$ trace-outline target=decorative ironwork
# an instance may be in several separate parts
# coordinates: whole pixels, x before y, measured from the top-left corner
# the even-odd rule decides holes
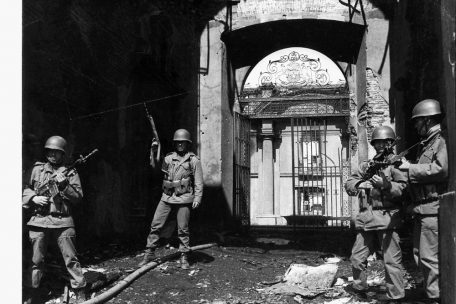
[[[286,87],[295,86],[320,86],[327,85],[331,79],[327,70],[321,68],[321,63],[319,58],[315,59],[309,58],[308,55],[300,54],[293,50],[289,55],[282,55],[279,60],[270,61],[267,67],[267,71],[260,74],[259,82],[261,86],[272,84],[276,86]]]
[[[235,121],[234,128],[235,144],[234,167],[235,174],[234,187],[235,195],[234,214],[235,218],[239,220],[243,226],[248,226],[250,223],[250,120],[239,113],[235,113]]]
[[[314,118],[291,118],[292,133],[293,177],[293,216],[285,217],[289,223],[306,227],[320,227],[324,226],[343,227],[349,227],[350,210],[347,195],[342,187],[348,176],[350,162],[342,157],[340,150],[337,151],[337,159],[329,158],[336,153],[328,151],[326,134],[327,126],[327,120]]]
[[[271,85],[265,85],[253,88],[243,88],[240,98],[242,99],[261,98],[265,99],[270,98],[279,98],[277,97],[287,98],[300,97],[304,99],[308,99],[314,96],[337,96],[347,98],[349,97],[349,90],[346,84],[344,82],[343,84],[319,86],[320,87],[308,87],[298,86],[282,87]]]
[[[240,102],[242,113],[252,118],[278,118],[301,117],[341,116],[349,116],[350,114],[348,98],[337,96],[315,96],[312,98],[307,99],[297,98],[289,98],[285,99],[277,98],[271,98],[267,100],[261,99],[241,99]]]

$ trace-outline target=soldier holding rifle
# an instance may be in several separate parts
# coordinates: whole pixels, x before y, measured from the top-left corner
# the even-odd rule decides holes
[[[442,112],[438,101],[431,99],[425,99],[416,104],[412,111],[412,118],[414,127],[421,139],[415,160],[412,164],[404,158],[399,168],[407,174],[410,192],[413,204],[411,208],[415,219],[413,241],[413,252],[416,264],[421,268],[424,279],[423,283],[427,297],[438,303],[440,295],[439,284],[439,246],[438,242],[439,226],[438,218],[441,195],[447,192],[448,174],[448,158],[446,144],[441,128]]]
[[[137,266],[143,266],[156,258],[155,251],[157,247],[161,232],[168,218],[172,211],[176,212],[178,230],[179,250],[181,254],[180,263],[182,269],[189,269],[189,264],[187,255],[190,251],[190,240],[189,223],[191,210],[197,208],[201,202],[203,191],[203,180],[201,162],[197,156],[189,150],[191,144],[190,133],[184,129],[179,129],[175,131],[173,139],[175,150],[165,156],[162,166],[162,170],[164,174],[163,189],[162,196],[154,215],[147,241],[146,249],[143,259]]]
[[[368,256],[374,252],[378,240],[383,253],[385,271],[386,295],[381,294],[377,300],[388,302],[403,299],[405,295],[403,277],[402,254],[399,243],[400,239],[397,230],[402,224],[400,210],[402,203],[402,196],[405,189],[407,180],[405,174],[391,164],[387,165],[388,159],[392,156],[391,145],[397,140],[394,132],[389,126],[381,126],[374,129],[372,136],[371,144],[375,149],[377,154],[372,161],[360,164],[359,169],[347,180],[345,187],[348,195],[359,195],[360,210],[355,219],[355,226],[358,231],[352,250],[351,261],[354,281],[350,288],[358,294],[364,294],[368,289],[366,269]],[[376,172],[371,172],[373,167]]]
[[[86,284],[79,261],[76,255],[75,240],[76,235],[74,222],[72,216],[72,208],[82,199],[83,195],[79,176],[74,169],[69,175],[63,164],[66,148],[66,140],[59,136],[52,136],[45,143],[47,163],[35,162],[31,175],[23,192],[23,208],[32,210],[32,216],[28,223],[30,239],[33,253],[31,267],[28,278],[26,278],[25,283],[29,289],[26,293],[26,303],[37,303],[39,296],[38,290],[43,275],[45,258],[47,250],[47,246],[50,241],[56,241],[61,252],[67,269],[71,277],[71,287],[75,292],[78,304],[85,300],[84,288]],[[42,192],[43,186],[47,190]]]

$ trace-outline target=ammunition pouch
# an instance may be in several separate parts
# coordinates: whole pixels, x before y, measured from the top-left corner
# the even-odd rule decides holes
[[[49,198],[54,197],[58,194],[59,194],[59,191],[57,183],[53,180],[52,180],[35,190],[37,194],[37,195],[51,197]]]
[[[60,197],[54,197],[53,201],[48,204],[45,206],[36,205],[34,209],[34,213],[35,215],[46,216],[51,215],[57,217],[66,217],[70,216],[70,208],[68,202],[64,200]]]
[[[57,183],[53,182],[50,182],[36,190],[37,194],[41,196],[46,196],[50,198],[50,202],[46,206],[34,205],[34,214],[44,216],[50,215],[57,214],[61,217],[66,217],[70,216],[70,209],[68,200],[63,198],[60,194]]]
[[[35,215],[46,216],[50,214],[50,208],[49,204],[45,206],[35,205],[33,210],[33,214]]]
[[[167,195],[171,196],[173,194],[174,190],[173,182],[172,181],[164,180],[163,183],[162,188],[164,193]]]
[[[191,192],[190,182],[190,178],[183,178],[185,179],[181,179],[179,185],[175,186],[175,194],[178,196],[187,193]]]
[[[170,196],[174,193],[177,196],[187,193],[190,193],[192,190],[190,177],[188,177],[180,180],[174,181],[163,180],[163,185],[162,187],[165,194]]]

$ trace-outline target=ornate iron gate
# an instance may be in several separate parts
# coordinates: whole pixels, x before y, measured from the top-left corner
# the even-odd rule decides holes
[[[343,158],[342,149],[338,147],[337,154],[333,151],[327,151],[327,118],[291,118],[292,154],[293,215],[293,224],[299,226],[320,227],[324,226],[341,227],[350,225],[351,210],[348,197],[344,189],[344,184],[350,171],[350,164],[347,157]],[[337,155],[337,159],[328,156],[328,154]]]
[[[235,200],[233,213],[235,218],[240,221],[242,225],[246,226],[250,225],[250,120],[246,117],[238,113],[235,113],[234,134],[234,147],[235,151],[234,156],[234,196]]]

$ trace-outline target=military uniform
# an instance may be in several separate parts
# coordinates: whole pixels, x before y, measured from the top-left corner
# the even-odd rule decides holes
[[[360,211],[355,220],[355,226],[358,231],[355,242],[352,249],[351,261],[352,265],[354,282],[353,287],[359,290],[364,290],[368,288],[367,283],[366,268],[368,256],[374,251],[376,238],[379,240],[383,252],[385,269],[385,278],[388,297],[392,299],[399,299],[405,297],[403,278],[402,254],[399,242],[399,236],[396,230],[401,226],[402,220],[400,212],[400,208],[402,203],[402,196],[407,182],[406,175],[392,166],[391,165],[381,170],[391,185],[390,189],[380,189],[374,188],[370,189],[368,194],[363,190],[359,191],[358,186],[362,181],[368,164],[364,162],[357,171],[346,182],[345,187],[349,195],[355,195],[359,193]]]
[[[69,177],[67,186],[63,189],[59,189],[59,193],[51,200],[47,207],[41,207],[34,204],[32,200],[37,194],[35,190],[48,181],[53,174],[60,173],[66,169],[62,166],[55,170],[49,163],[37,162],[33,168],[29,179],[23,193],[23,208],[28,209],[32,209],[32,215],[27,224],[29,228],[29,236],[32,246],[33,255],[32,260],[30,280],[26,280],[26,284],[33,288],[38,288],[43,274],[44,261],[47,250],[47,244],[52,240],[56,240],[62,254],[67,269],[71,277],[71,284],[72,288],[77,289],[84,287],[86,284],[79,261],[76,255],[75,242],[76,232],[75,234],[74,223],[71,213],[72,207],[82,199],[83,194],[79,177],[77,173]]]
[[[187,152],[184,156],[180,156],[177,152],[172,152],[165,156],[161,170],[165,173],[165,179],[163,182],[163,193],[152,220],[150,232],[147,239],[147,249],[154,250],[158,245],[161,230],[172,210],[176,210],[177,220],[179,244],[179,251],[185,253],[190,250],[189,239],[189,226],[190,212],[193,202],[201,202],[203,191],[203,183],[201,163],[197,156],[192,152]]]
[[[430,298],[439,298],[439,286],[438,233],[438,216],[440,200],[440,195],[447,191],[448,173],[448,157],[445,139],[441,136],[441,129],[440,125],[436,125],[428,131],[428,137],[420,143],[415,164],[410,164],[408,174],[409,188],[413,204],[412,211],[415,216],[414,233],[413,241],[414,245],[413,253],[416,262],[422,269],[427,296]]]

